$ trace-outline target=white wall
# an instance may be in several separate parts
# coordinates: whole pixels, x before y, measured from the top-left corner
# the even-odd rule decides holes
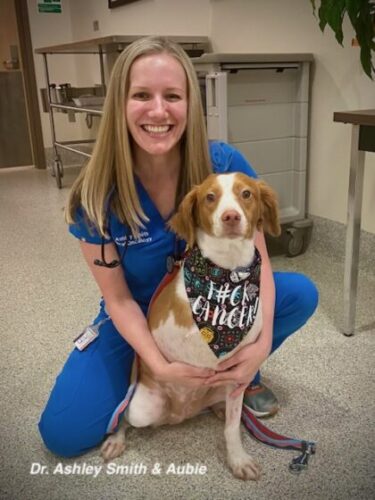
[[[202,35],[209,36],[210,22],[210,0],[142,0],[113,9],[109,9],[107,0],[96,1],[88,0],[80,0],[78,1],[70,1],[72,37],[74,41],[113,35],[149,35],[153,34],[176,35]],[[97,56],[81,56],[77,56],[79,85],[89,85],[100,82],[99,64]],[[99,21],[99,30],[93,32],[93,21]]]
[[[76,40],[92,37],[94,33],[92,25],[93,20],[98,20],[100,30],[94,36],[119,35],[141,35],[158,34],[181,35],[209,35],[210,19],[210,0],[142,0],[113,9],[108,9],[107,0],[79,0],[71,2],[72,20],[72,33]]]
[[[108,35],[141,34],[208,35],[216,52],[310,52],[314,54],[315,62],[312,78],[308,193],[308,213],[341,222],[346,222],[347,191],[348,186],[351,126],[333,122],[333,111],[375,108],[375,84],[365,76],[360,66],[358,48],[351,47],[352,31],[348,22],[345,26],[344,40],[345,48],[340,47],[329,30],[323,36],[313,15],[310,0],[143,0],[111,10],[107,8],[107,0],[95,1],[89,0],[63,1],[63,15],[36,15],[36,0],[28,0],[31,28],[34,47],[70,42]],[[98,81],[97,65],[91,60],[85,62],[82,58],[74,62],[67,56],[55,56],[60,58],[52,70],[57,72],[59,81],[78,81],[82,84]],[[375,154],[367,154],[365,168],[365,180],[362,219],[362,228],[375,234]],[[36,55],[38,86],[44,86],[42,66]],[[48,122],[43,120],[45,144],[50,145]],[[94,19],[99,21],[100,31],[94,32],[92,26]],[[62,57],[67,60],[66,69],[61,66]],[[65,122],[60,124],[64,128],[66,124],[66,117]]]

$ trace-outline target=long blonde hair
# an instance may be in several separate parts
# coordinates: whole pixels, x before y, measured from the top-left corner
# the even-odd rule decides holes
[[[188,56],[181,46],[163,37],[152,36],[139,39],[127,47],[117,59],[112,71],[97,138],[92,156],[77,178],[70,193],[65,214],[66,221],[71,224],[75,222],[75,214],[78,207],[82,206],[90,223],[94,225],[102,236],[108,236],[107,228],[108,218],[108,199],[112,191],[110,208],[123,223],[129,226],[136,238],[144,221],[148,220],[141,206],[135,184],[130,136],[127,129],[125,106],[129,88],[129,77],[131,66],[137,58],[150,54],[167,53],[176,58],[184,69],[187,81],[188,97],[188,107],[187,126],[181,141],[181,167],[176,199],[176,203],[180,202],[184,196],[193,186],[202,182],[212,170],[209,156],[206,129],[198,82],[194,68]]]

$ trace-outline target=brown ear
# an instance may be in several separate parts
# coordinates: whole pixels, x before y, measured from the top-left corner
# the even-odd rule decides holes
[[[274,190],[268,185],[263,181],[258,181],[258,186],[260,191],[261,205],[261,218],[258,225],[263,225],[264,230],[273,236],[279,236],[281,232],[281,229],[279,221],[279,214],[277,196]]]
[[[197,196],[197,188],[193,188],[183,199],[179,206],[176,214],[171,219],[168,224],[172,231],[187,242],[191,248],[195,242],[196,219],[195,215]]]

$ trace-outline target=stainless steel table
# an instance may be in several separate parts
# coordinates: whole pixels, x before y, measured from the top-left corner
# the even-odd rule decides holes
[[[360,241],[361,214],[363,187],[364,168],[365,152],[375,152],[375,109],[371,110],[365,110],[342,112],[335,112],[333,118],[335,122],[348,123],[352,124],[352,130],[349,187],[347,218],[347,228],[345,262],[344,281],[344,322],[343,331],[344,335],[350,336],[354,334],[358,277],[359,251]]]

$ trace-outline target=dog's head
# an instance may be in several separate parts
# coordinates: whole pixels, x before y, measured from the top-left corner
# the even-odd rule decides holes
[[[210,174],[202,184],[193,188],[185,197],[181,203],[176,214],[172,218],[169,223],[171,229],[191,246],[195,243],[197,228],[212,236],[220,238],[253,238],[255,229],[262,228],[271,235],[278,236],[281,231],[279,221],[277,199],[275,192],[264,182],[250,177],[241,173],[233,173],[229,174]]]

